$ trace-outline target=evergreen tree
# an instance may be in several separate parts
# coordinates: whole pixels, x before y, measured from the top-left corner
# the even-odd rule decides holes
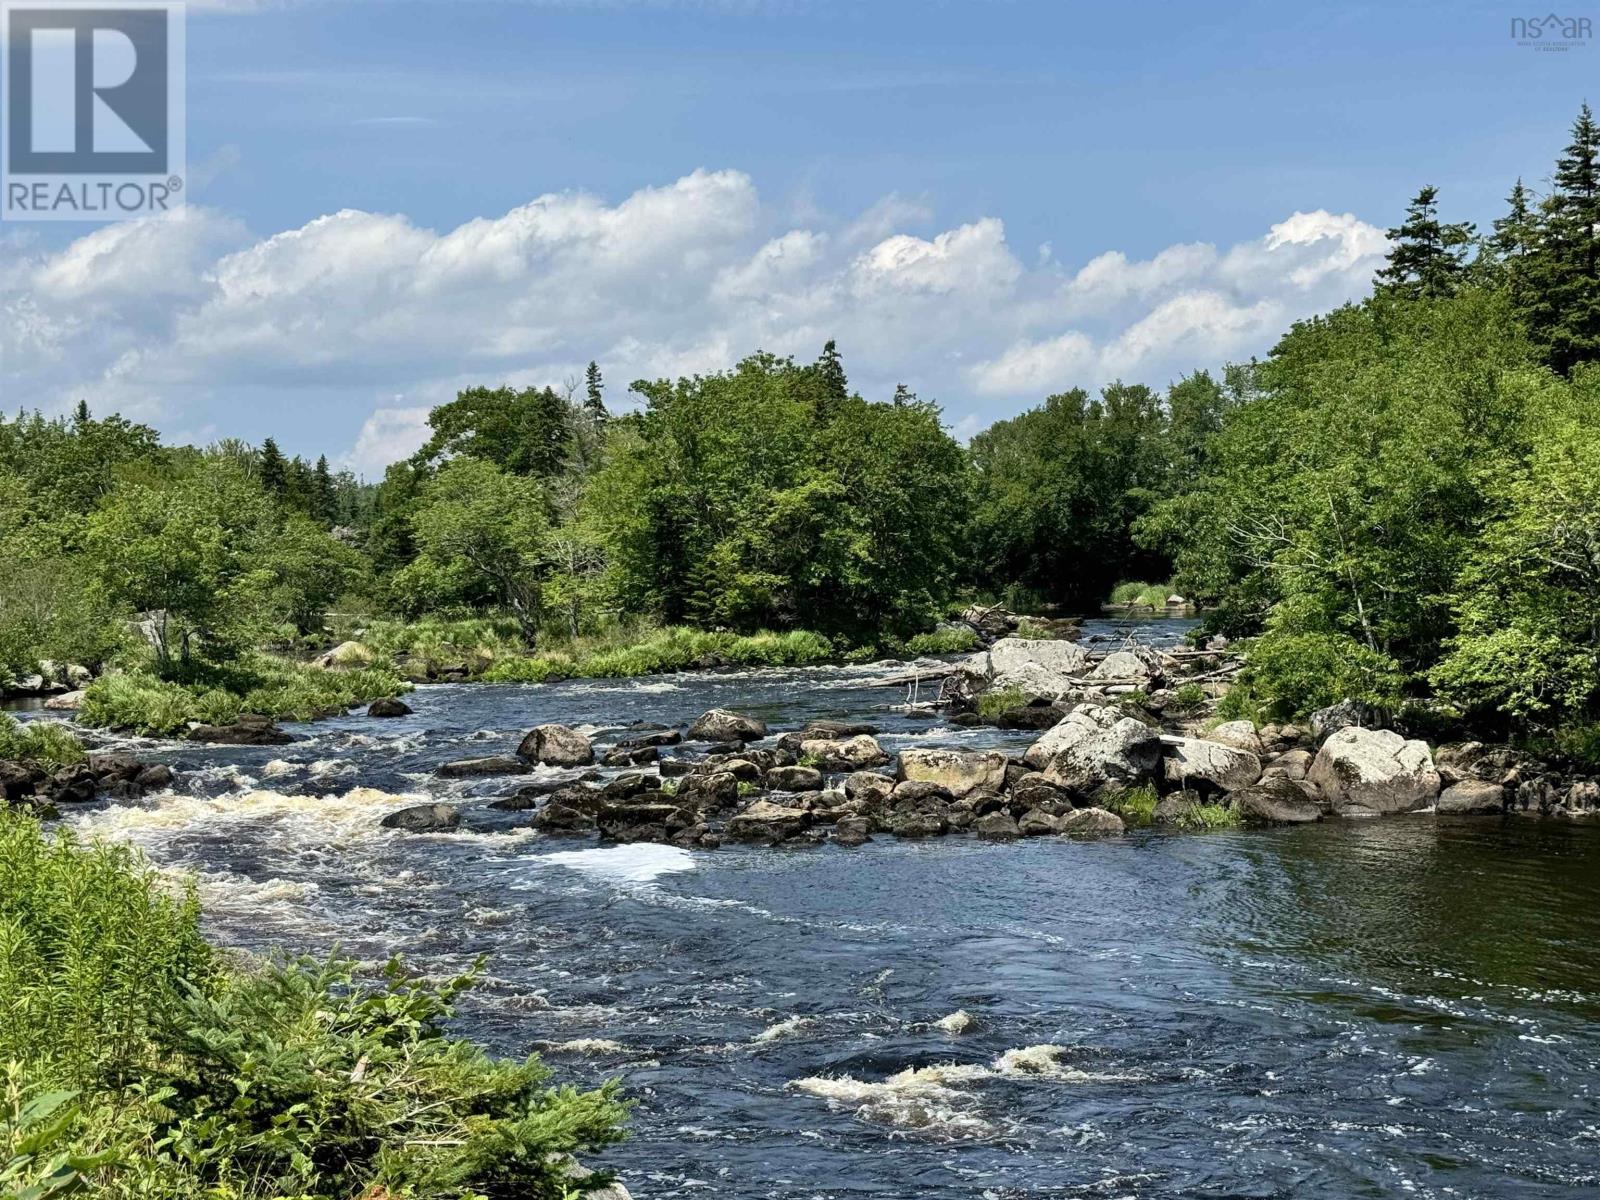
[[[276,499],[282,500],[287,493],[288,479],[288,464],[273,438],[268,437],[262,445],[258,470],[260,484],[266,493]]]
[[[609,416],[603,401],[603,390],[604,386],[600,369],[595,361],[590,361],[587,367],[585,376],[586,396],[584,407],[596,426],[603,425]]]
[[[321,455],[316,462],[313,474],[313,508],[310,515],[325,524],[331,525],[335,523],[337,502],[334,483],[325,454]]]
[[[816,408],[819,421],[827,421],[849,398],[848,383],[841,356],[833,339],[828,339],[815,366],[819,387]]]
[[[1392,245],[1384,268],[1377,273],[1376,282],[1380,289],[1412,299],[1454,295],[1466,270],[1466,255],[1474,235],[1474,228],[1470,223],[1444,224],[1437,217],[1437,188],[1425,185],[1409,205],[1405,221],[1398,227],[1387,230]]]
[[[892,402],[897,406],[903,406],[917,403],[917,395],[903,383],[897,383]]]
[[[1600,356],[1600,242],[1600,129],[1586,103],[1572,127],[1572,140],[1557,163],[1552,193],[1541,207],[1537,231],[1537,252],[1528,261],[1524,319],[1551,366],[1565,375],[1577,364]]]

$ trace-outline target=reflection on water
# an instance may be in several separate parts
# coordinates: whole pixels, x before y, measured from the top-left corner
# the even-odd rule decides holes
[[[78,824],[144,845],[162,863],[197,869],[217,934],[248,947],[333,945],[375,960],[399,948],[427,971],[450,972],[489,955],[486,983],[462,1011],[463,1026],[504,1052],[540,1049],[568,1075],[589,1081],[620,1073],[639,1102],[633,1139],[609,1155],[639,1197],[1493,1196],[1568,1197],[1599,1187],[1600,830],[1526,819],[1436,821],[1433,817],[1091,843],[874,842],[857,850],[731,848],[709,853],[533,836],[523,814],[497,814],[494,831],[412,836],[379,829],[380,815],[424,795],[467,805],[466,826],[490,827],[486,800],[527,780],[437,781],[431,769],[448,758],[507,751],[530,725],[559,718],[615,737],[633,719],[680,725],[712,705],[749,709],[784,728],[820,716],[878,721],[887,744],[1024,745],[1028,734],[958,729],[888,711],[899,692],[862,686],[871,668],[834,668],[534,687],[422,688],[412,716],[387,722],[353,718],[298,729],[306,740],[275,749],[145,747],[180,764],[194,793],[82,811]]]

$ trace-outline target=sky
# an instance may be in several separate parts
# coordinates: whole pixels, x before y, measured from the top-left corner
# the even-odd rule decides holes
[[[1600,62],[1596,40],[1556,54],[1517,44],[1511,4],[1076,3],[1071,0],[205,0],[188,13],[188,206],[181,219],[123,224],[0,224],[0,406],[59,412],[79,401],[153,424],[175,442],[274,436],[282,447],[375,477],[422,442],[427,410],[474,384],[561,385],[598,360],[612,408],[627,408],[629,381],[723,369],[758,348],[809,360],[833,337],[857,391],[886,400],[898,382],[937,402],[962,438],[1064,389],[1123,379],[1162,387],[1188,371],[1264,354],[1290,322],[1364,295],[1407,200],[1424,183],[1439,187],[1443,216],[1489,225],[1518,175],[1540,190]]]

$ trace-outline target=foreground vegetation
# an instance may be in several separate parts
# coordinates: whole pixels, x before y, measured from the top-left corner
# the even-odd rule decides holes
[[[129,849],[78,843],[65,831],[47,835],[30,819],[0,811],[0,1192],[40,1200],[84,1189],[112,1200],[391,1196],[555,1200],[579,1194],[565,1158],[618,1140],[626,1111],[613,1086],[587,1092],[549,1086],[549,1071],[538,1060],[500,1061],[446,1032],[453,999],[473,981],[468,975],[435,987],[410,978],[396,960],[375,986],[357,979],[349,961],[282,960],[235,965],[203,939],[193,889],[176,891]]]
[[[1370,299],[1294,326],[1264,360],[1189,374],[1160,393],[1136,382],[1062,391],[960,446],[941,425],[938,408],[901,388],[879,403],[854,394],[833,343],[809,364],[758,353],[722,373],[633,383],[639,411],[610,413],[598,366],[567,388],[469,388],[431,413],[428,444],[372,486],[263,446],[162,447],[153,431],[113,416],[0,420],[0,544],[9,584],[0,594],[0,671],[24,675],[46,661],[132,668],[128,682],[96,685],[89,717],[166,728],[251,707],[304,715],[370,692],[388,679],[325,683],[256,658],[263,647],[303,657],[343,639],[336,624],[368,631],[375,670],[422,661],[475,677],[516,680],[683,669],[704,662],[791,664],[958,647],[934,622],[962,598],[1089,608],[1106,600],[1161,607],[1173,591],[1202,606],[1208,630],[1243,640],[1250,661],[1229,713],[1286,718],[1349,697],[1420,724],[1450,722],[1479,734],[1589,750],[1600,738],[1600,129],[1585,108],[1543,198],[1518,183],[1490,233],[1440,219],[1436,191],[1424,187],[1391,235],[1391,252]]]

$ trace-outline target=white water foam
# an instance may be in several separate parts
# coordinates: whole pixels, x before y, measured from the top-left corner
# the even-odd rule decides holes
[[[652,843],[630,843],[624,845],[528,856],[522,860],[529,863],[553,865],[620,882],[646,883],[665,875],[696,869],[693,855],[685,849]]]

